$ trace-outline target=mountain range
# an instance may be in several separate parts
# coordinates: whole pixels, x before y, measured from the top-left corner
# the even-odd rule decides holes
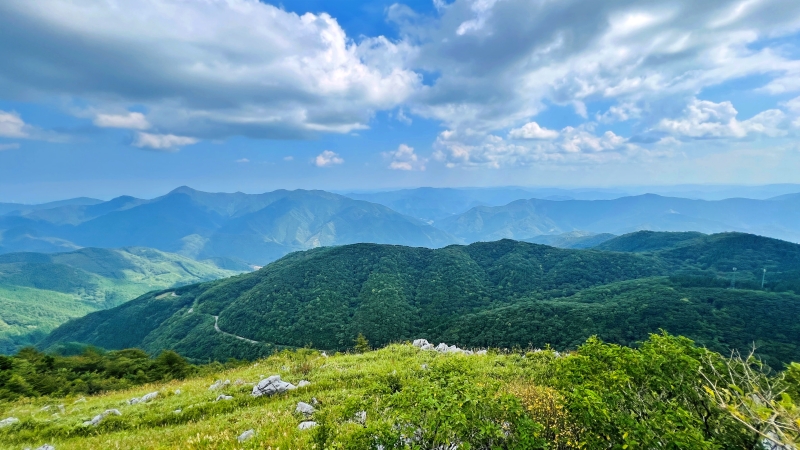
[[[218,281],[153,292],[115,308],[93,313],[62,325],[38,345],[47,349],[78,342],[113,349],[139,347],[153,353],[169,348],[196,360],[259,357],[283,347],[313,347],[331,350],[349,349],[360,332],[375,346],[418,337],[473,347],[554,346],[560,349],[573,348],[593,334],[613,343],[631,345],[662,329],[689,337],[724,354],[735,348],[745,349],[756,342],[764,359],[776,366],[800,358],[800,326],[795,319],[800,313],[800,245],[742,233],[717,234],[640,232],[607,240],[601,245],[608,250],[571,250],[509,240],[433,249],[389,245],[361,244],[321,248],[291,254],[255,272]],[[765,268],[768,276],[762,289],[761,281]],[[732,267],[740,269],[733,280]]]
[[[200,260],[213,259],[217,266],[240,270],[244,266],[262,266],[294,251],[364,242],[435,248],[508,238],[569,248],[589,248],[612,236],[640,230],[710,232],[740,231],[800,243],[800,194],[787,194],[768,199],[693,200],[649,194],[608,199],[578,200],[558,195],[559,190],[528,190],[521,188],[461,189],[425,188],[378,193],[340,195],[323,191],[281,190],[260,194],[228,193],[206,193],[183,186],[163,196],[149,200],[125,196],[106,201],[80,199],[16,209],[0,216],[0,253],[25,251],[44,252],[64,252],[86,247],[117,248],[133,246],[154,248]],[[574,196],[615,197],[612,192],[566,191]],[[549,198],[519,198],[533,193],[552,194]]]

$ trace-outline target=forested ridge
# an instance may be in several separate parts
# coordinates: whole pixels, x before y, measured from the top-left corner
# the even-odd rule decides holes
[[[194,360],[259,357],[283,347],[312,347],[331,350],[351,349],[355,338],[361,332],[374,346],[420,337],[474,347],[552,346],[561,349],[574,348],[593,334],[615,344],[634,345],[660,329],[690,337],[722,353],[756,344],[762,357],[775,366],[798,358],[799,329],[792,319],[798,317],[800,302],[794,274],[800,271],[800,245],[739,233],[677,237],[670,233],[636,233],[609,240],[601,246],[610,250],[569,250],[509,240],[433,249],[371,244],[358,244],[293,253],[255,272],[209,283],[150,293],[112,310],[97,312],[63,325],[40,344],[43,349],[78,341],[111,349],[141,347],[152,353],[171,348]],[[732,267],[739,267],[736,289],[730,289]],[[218,326],[230,336],[214,330],[214,316],[219,316]],[[764,290],[760,284],[764,267],[768,270]],[[230,335],[241,336],[263,344],[248,343]],[[623,246],[625,240],[638,242]]]

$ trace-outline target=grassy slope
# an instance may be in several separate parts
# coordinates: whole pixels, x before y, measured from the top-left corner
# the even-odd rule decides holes
[[[81,317],[91,312],[116,306],[152,290],[230,276],[235,272],[220,269],[210,264],[198,262],[181,256],[143,248],[131,248],[119,250],[87,249],[62,254],[48,255],[27,253],[0,255],[0,328],[0,353],[10,353],[25,345],[31,345],[71,318]]]

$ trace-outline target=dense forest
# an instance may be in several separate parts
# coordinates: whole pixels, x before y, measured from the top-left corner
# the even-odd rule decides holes
[[[199,363],[230,358],[254,359],[283,348],[310,347],[331,350],[348,350],[360,332],[375,346],[419,337],[474,347],[552,346],[559,349],[571,349],[595,334],[612,343],[634,345],[660,329],[687,336],[723,354],[756,345],[761,356],[774,367],[800,358],[800,328],[793,320],[800,311],[796,274],[800,271],[800,246],[778,240],[737,233],[713,235],[640,232],[615,238],[601,245],[609,250],[570,250],[508,240],[435,249],[369,244],[322,248],[288,255],[258,271],[221,280],[164,291],[153,292],[111,310],[97,312],[63,325],[40,344],[41,349],[73,341],[111,349],[139,347],[153,354],[170,348]],[[731,290],[733,267],[738,267],[735,288]],[[766,268],[767,274],[763,290],[760,282]]]

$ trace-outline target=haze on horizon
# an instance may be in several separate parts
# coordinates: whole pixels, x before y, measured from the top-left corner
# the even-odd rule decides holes
[[[0,202],[34,203],[80,196],[106,198],[126,194],[150,199],[185,184],[204,191],[261,192],[277,189],[369,190],[425,186],[623,187],[686,185],[762,185],[800,182],[800,2],[785,0],[643,1],[596,2],[587,0],[355,0],[350,2],[225,0],[194,2],[174,0],[10,0],[0,3]]]

